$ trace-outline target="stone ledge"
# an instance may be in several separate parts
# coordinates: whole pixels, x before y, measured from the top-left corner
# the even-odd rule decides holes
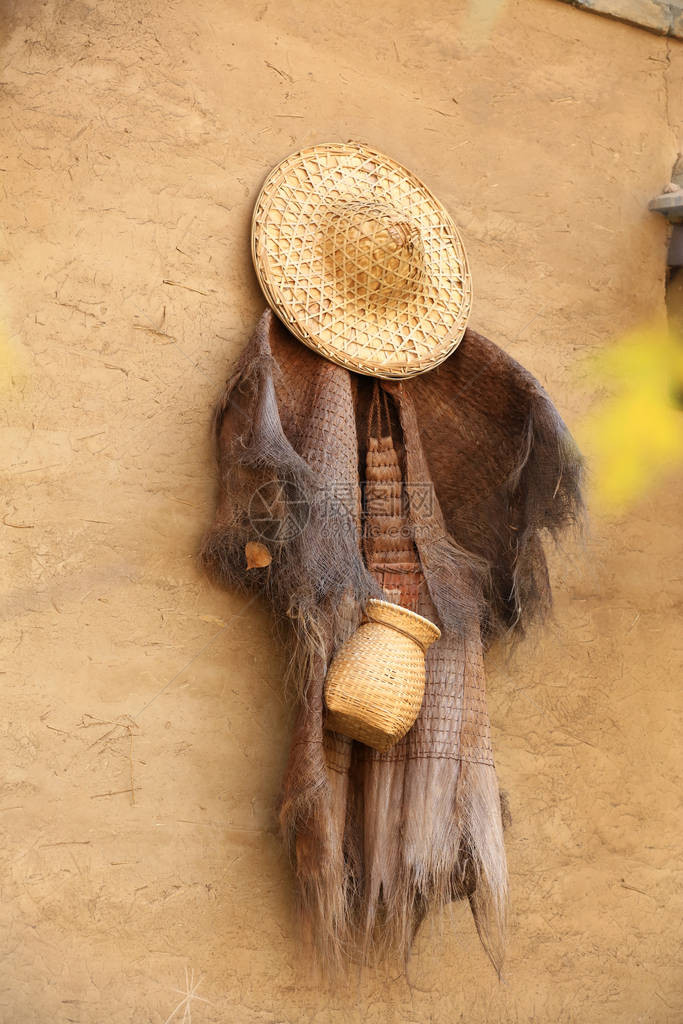
[[[667,3],[662,0],[563,0],[571,5],[641,27],[658,34],[683,39],[683,6],[679,3]]]

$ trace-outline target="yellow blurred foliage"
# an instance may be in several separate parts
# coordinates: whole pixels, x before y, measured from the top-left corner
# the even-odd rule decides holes
[[[590,461],[590,470],[595,502],[607,510],[619,511],[638,498],[668,470],[683,460],[683,413],[676,402],[683,392],[683,341],[664,330],[657,328],[644,328],[629,334],[601,353],[591,364],[591,374],[611,395],[601,400],[583,422],[577,432],[577,439]]]

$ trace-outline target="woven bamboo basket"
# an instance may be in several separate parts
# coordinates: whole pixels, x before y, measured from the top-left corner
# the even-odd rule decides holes
[[[428,648],[441,635],[438,627],[427,619],[409,610],[388,602],[371,599],[366,608],[366,619],[338,652],[328,671],[325,692],[327,711],[326,728],[352,738],[380,751],[386,751],[405,735],[416,719],[423,700],[425,684],[425,655]]]

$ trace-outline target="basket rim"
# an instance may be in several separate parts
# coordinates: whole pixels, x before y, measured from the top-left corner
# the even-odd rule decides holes
[[[391,609],[392,611],[397,612],[414,623],[425,626],[436,633],[434,640],[438,640],[441,635],[441,629],[431,620],[403,606],[390,601],[374,598],[370,598],[366,603],[366,608],[371,607],[378,608],[382,607]],[[378,625],[384,625],[380,621]]]

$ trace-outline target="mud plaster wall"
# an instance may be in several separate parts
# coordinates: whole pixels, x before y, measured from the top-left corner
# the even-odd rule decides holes
[[[602,391],[587,369],[590,355],[630,328],[664,313],[665,226],[645,205],[668,180],[680,139],[682,56],[680,44],[544,0],[510,0],[495,19],[470,15],[462,3],[214,2],[210,0],[47,2],[6,5],[2,24],[0,161],[2,318],[10,339],[3,405],[3,627],[0,824],[2,828],[0,1019],[9,1024],[190,1020],[182,994],[194,971],[191,1021],[249,1024],[444,1024],[448,1022],[672,1022],[681,1020],[680,641],[670,623],[680,608],[679,481],[668,479],[619,519],[597,518],[583,559],[556,558],[557,621],[512,657],[492,660],[489,679],[498,768],[515,817],[508,839],[513,915],[505,982],[499,985],[483,955],[464,905],[420,933],[408,977],[370,973],[348,989],[324,990],[302,971],[292,900],[292,876],[276,833],[275,808],[287,745],[288,713],[281,694],[282,659],[264,609],[212,589],[195,568],[195,551],[213,504],[214,474],[208,431],[212,401],[262,307],[246,244],[251,207],[264,172],[287,152],[314,141],[363,138],[421,173],[458,219],[471,257],[476,288],[473,323],[535,371],[574,426]]]

